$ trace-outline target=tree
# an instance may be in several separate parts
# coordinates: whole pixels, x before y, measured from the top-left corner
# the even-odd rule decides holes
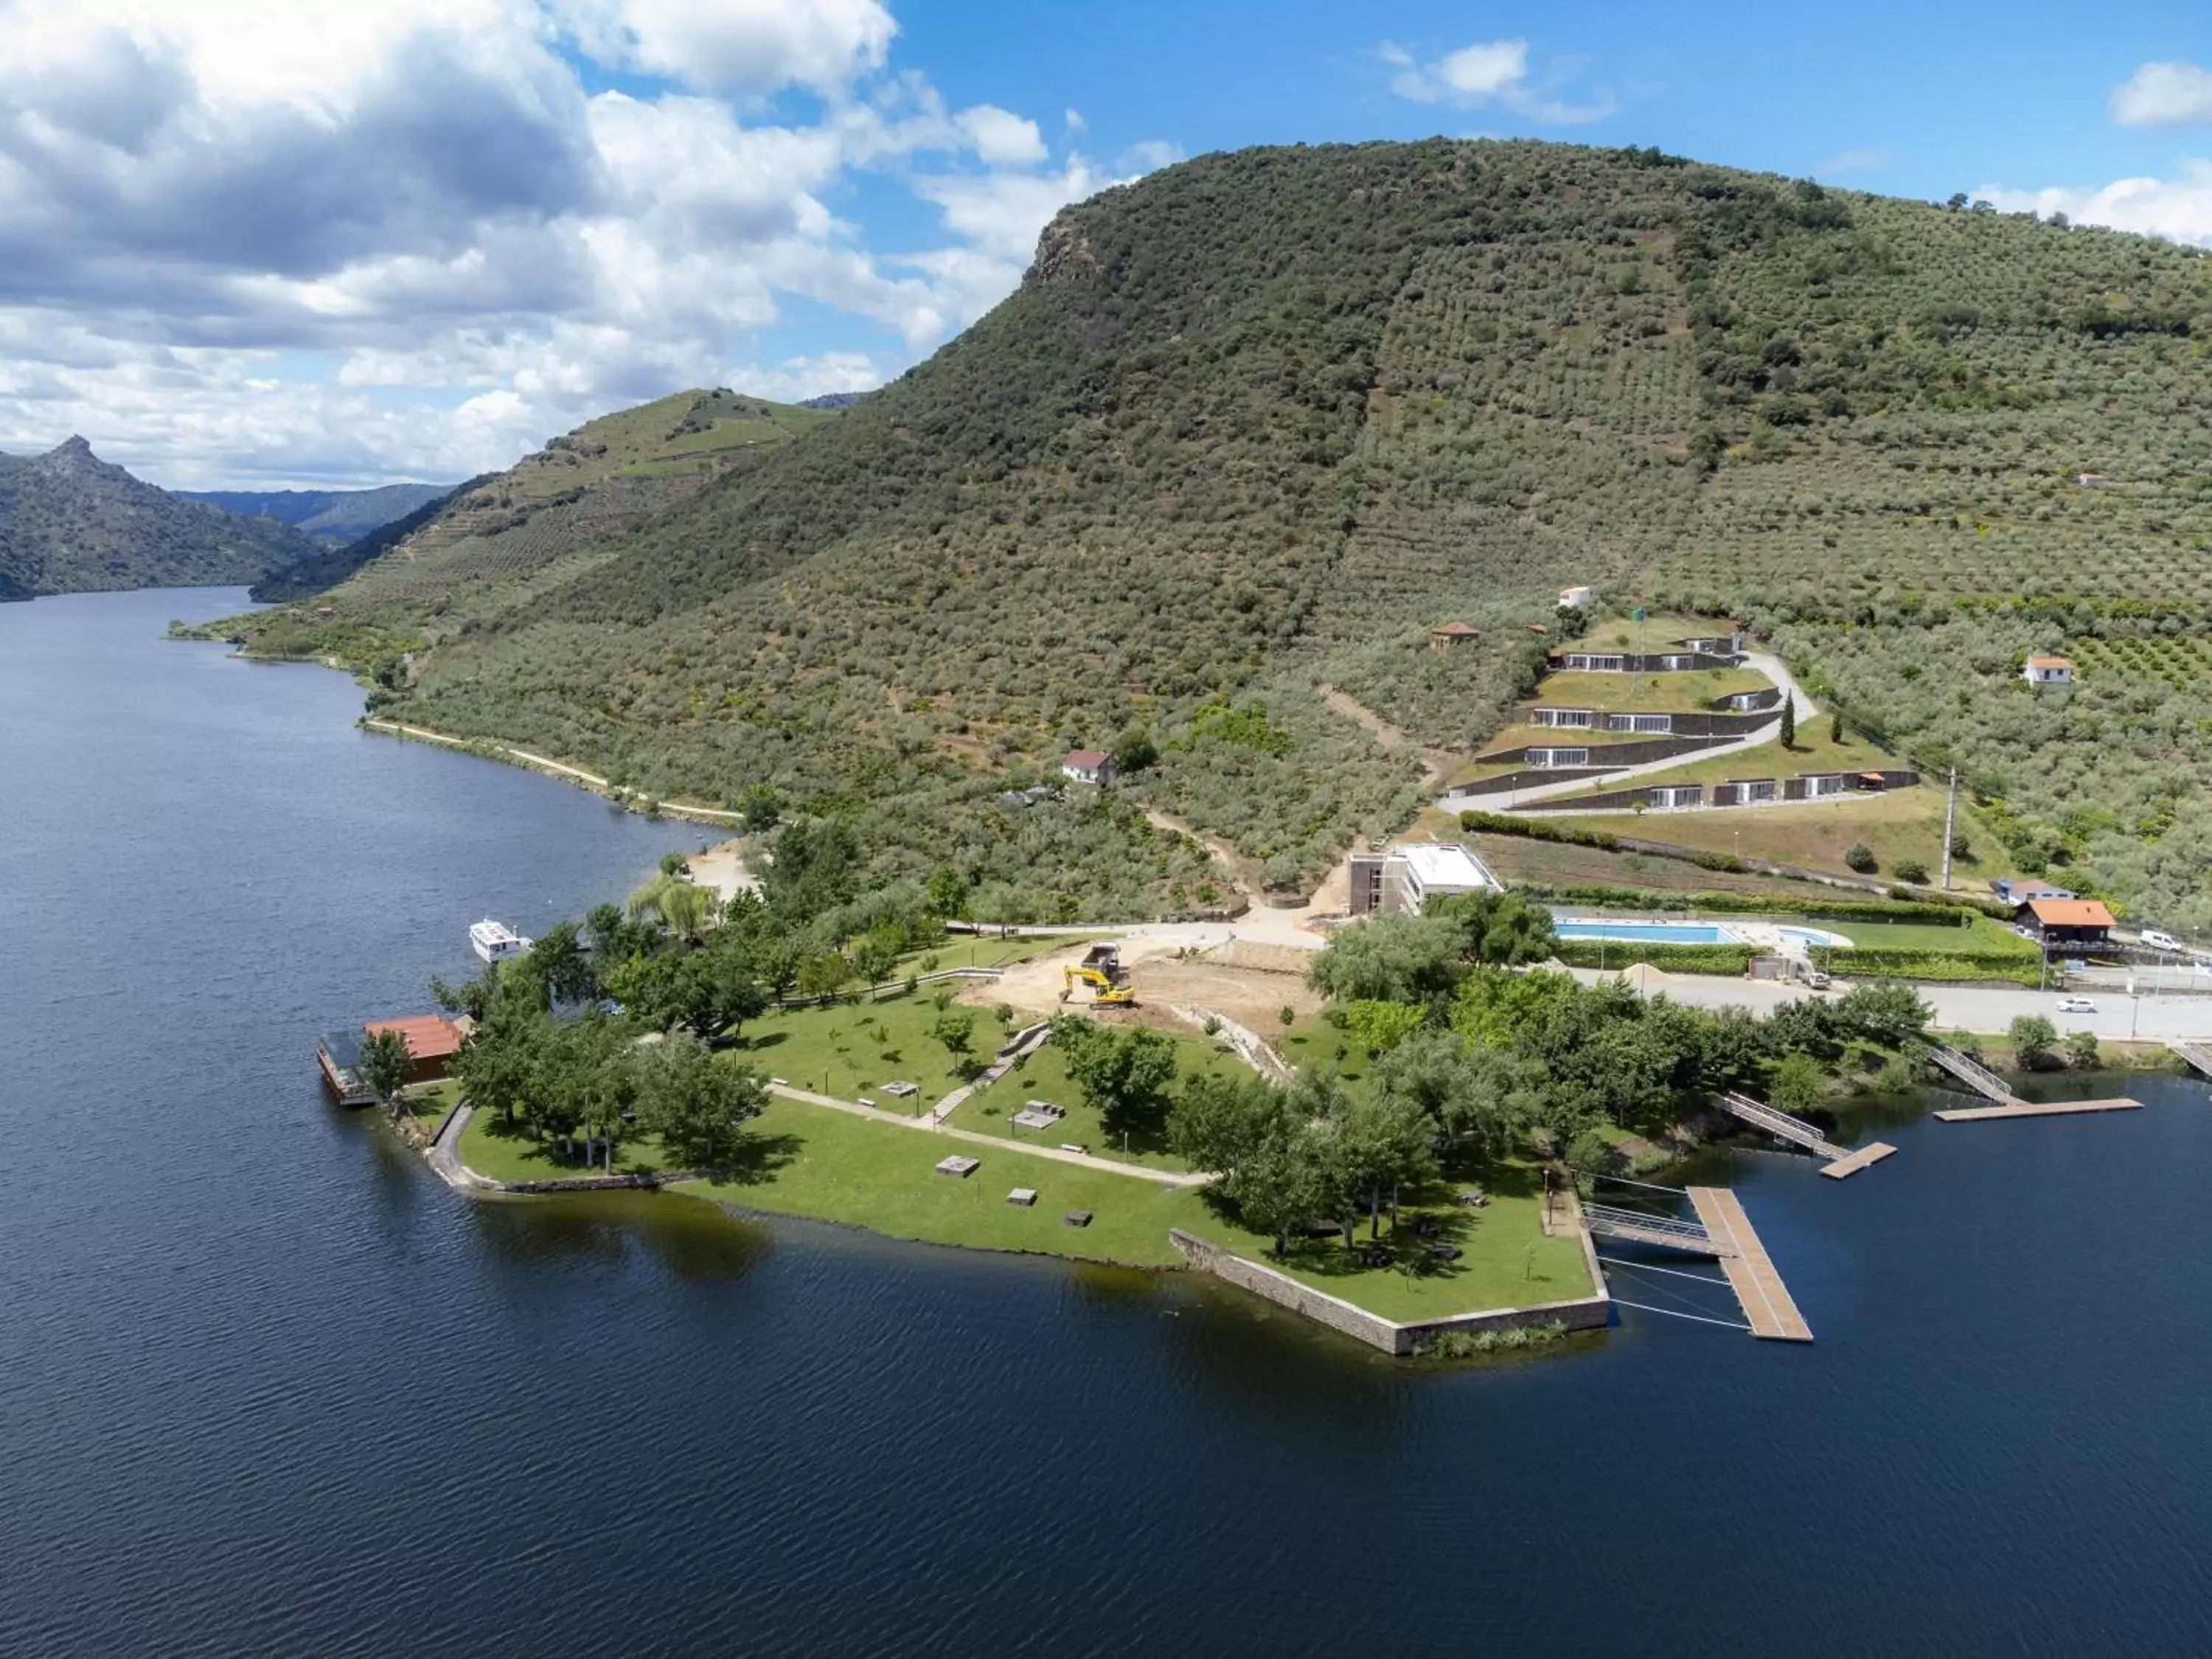
[[[1244,1223],[1254,1231],[1273,1237],[1273,1253],[1279,1257],[1287,1253],[1291,1233],[1331,1208],[1328,1180],[1312,1126],[1279,1121],[1278,1130],[1255,1147],[1239,1170],[1234,1196]]]
[[[1445,919],[1455,924],[1461,937],[1461,954],[1469,962],[1501,966],[1517,966],[1546,960],[1556,954],[1555,930],[1550,912],[1540,905],[1530,905],[1521,894],[1488,890],[1431,900],[1424,914]]]
[[[756,785],[747,788],[740,797],[738,806],[744,829],[753,834],[763,834],[775,828],[781,818],[781,797],[772,787]]]
[[[1844,853],[1844,861],[1849,868],[1857,872],[1869,874],[1875,872],[1879,866],[1877,859],[1871,848],[1863,842],[1853,842]]]
[[[1362,999],[1343,1006],[1345,1028],[1371,1054],[1383,1054],[1421,1027],[1426,1018],[1426,1009],[1411,1004]]]
[[[1449,994],[1462,975],[1462,929],[1449,917],[1392,914],[1376,916],[1340,931],[1316,957],[1309,973],[1310,984],[1324,994],[1338,1001],[1383,1000],[1423,1003]]]
[[[526,959],[550,1000],[577,1003],[590,999],[597,991],[591,962],[576,923],[564,920],[547,930],[532,945]]]
[[[1832,744],[1840,744],[1844,739],[1844,723],[1840,710],[1832,712],[1829,732],[1829,738]]]
[[[1781,707],[1779,742],[1784,750],[1795,749],[1796,735],[1796,718],[1794,696],[1785,690]]]
[[[932,914],[940,918],[964,918],[968,914],[969,885],[958,871],[950,865],[939,865],[931,873],[924,888]]]
[[[386,1029],[368,1036],[362,1042],[357,1068],[362,1081],[397,1121],[405,1109],[404,1090],[412,1079],[413,1059],[404,1036],[396,1030]]]
[[[634,957],[612,966],[602,975],[605,989],[643,1029],[663,1031],[681,1027],[705,1038],[718,1034],[717,991],[712,958],[703,952]]]
[[[2064,1040],[2063,1046],[2067,1065],[2076,1069],[2094,1069],[2100,1066],[2102,1059],[2096,1034],[2087,1030],[2079,1030],[2068,1034]]]
[[[1370,1238],[1379,1237],[1379,1218],[1387,1192],[1395,1218],[1401,1187],[1428,1178],[1434,1173],[1434,1124],[1416,1102],[1401,1097],[1376,1094],[1353,1100],[1332,1120],[1333,1133],[1325,1139],[1332,1190],[1355,1198],[1364,1197],[1370,1225]]]
[[[728,1167],[742,1139],[744,1126],[763,1109],[767,1097],[762,1079],[755,1072],[716,1056],[690,1037],[677,1036],[662,1043],[638,1069],[637,1113],[640,1126],[659,1135],[672,1161],[682,1166],[709,1171]]]
[[[1123,731],[1116,739],[1110,752],[1116,771],[1126,777],[1152,768],[1158,760],[1158,751],[1152,736],[1144,727],[1133,725]]]
[[[1768,1086],[1769,1103],[1779,1110],[1801,1116],[1826,1104],[1826,1094],[1823,1069],[1817,1059],[1799,1050],[1784,1054],[1773,1068]]]
[[[851,958],[856,975],[863,984],[872,987],[885,981],[903,950],[904,938],[896,928],[880,925],[862,937],[852,949]]]
[[[974,1019],[973,1011],[951,1012],[948,1010],[940,1012],[930,1028],[929,1036],[945,1048],[954,1072],[965,1078],[973,1062],[971,1054]]]
[[[1240,1171],[1275,1131],[1285,1104],[1281,1093],[1255,1076],[1198,1072],[1185,1079],[1165,1120],[1168,1147],[1194,1168],[1217,1175],[1233,1197]]]
[[[1050,1040],[1062,1048],[1069,1076],[1111,1133],[1124,1133],[1153,1126],[1164,1113],[1166,1091],[1176,1074],[1176,1053],[1173,1041],[1163,1034],[1140,1027],[1113,1029],[1079,1016],[1062,1014],[1052,1021]]]
[[[2057,1033],[2052,1022],[2044,1015],[2019,1015],[2010,1022],[2008,1035],[2017,1063],[2027,1070],[2039,1068],[2050,1060],[2057,1041]]]
[[[1831,1006],[1836,1018],[1866,1040],[1893,1048],[1901,1048],[1922,1036],[1935,1012],[1911,987],[1897,982],[1861,984]]]
[[[851,900],[857,890],[861,862],[859,842],[851,828],[840,821],[790,823],[776,835],[770,860],[762,872],[763,896],[770,909],[790,922],[805,922]]]

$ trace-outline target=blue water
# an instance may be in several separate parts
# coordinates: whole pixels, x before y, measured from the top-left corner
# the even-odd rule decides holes
[[[1562,938],[1607,939],[1634,943],[1711,944],[1729,942],[1729,937],[1719,926],[1708,924],[1606,921],[1556,922],[1555,933]]]
[[[168,616],[222,614],[236,593],[115,594],[0,607],[0,1655],[1115,1655],[1532,1652],[1659,1655],[2168,1655],[2212,1650],[2201,1557],[2212,1529],[2210,1255],[2198,1249],[2212,1101],[2191,1083],[2140,1082],[2144,1112],[1996,1125],[1871,1124],[1900,1154],[1846,1182],[1766,1152],[1715,1156],[1699,1173],[1735,1184],[1820,1340],[1795,1349],[1651,1314],[1533,1361],[1431,1370],[1387,1360],[1209,1283],[920,1249],[802,1224],[740,1224],[678,1198],[471,1203],[442,1188],[368,1116],[331,1109],[313,1080],[312,1034],[362,1010],[420,1006],[425,975],[467,967],[460,929],[487,911],[526,929],[629,885],[697,830],[647,823],[531,774],[355,732],[356,688],[321,670],[252,666],[156,638]],[[1711,1288],[1627,1267],[1615,1282],[1630,1299],[1726,1316]]]

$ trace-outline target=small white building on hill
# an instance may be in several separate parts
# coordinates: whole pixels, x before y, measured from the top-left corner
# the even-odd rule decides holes
[[[1503,884],[1468,848],[1457,843],[1405,843],[1382,852],[1355,853],[1350,860],[1350,914],[1358,915],[1379,912],[1419,912],[1430,897],[1502,889]]]

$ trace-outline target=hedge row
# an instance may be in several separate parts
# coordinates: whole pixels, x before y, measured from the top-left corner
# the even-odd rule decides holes
[[[1622,969],[1640,963],[1673,972],[1739,975],[1746,975],[1756,951],[1747,945],[1721,944],[1694,945],[1596,940],[1590,939],[1559,939],[1556,952],[1559,960],[1569,967]]]
[[[1816,951],[1813,960],[1833,974],[1845,977],[1891,978],[1931,981],[2005,981],[2033,988],[2040,982],[2041,963],[2038,957],[1987,951],[1945,952],[1908,949],[1858,948]]]
[[[1515,889],[1532,897],[1566,903],[1680,911],[1694,910],[1798,916],[1802,918],[1881,922],[1927,921],[1971,927],[1973,912],[1957,906],[1915,902],[1833,900],[1715,891],[1680,892],[1606,884],[1553,885],[1520,882]]]

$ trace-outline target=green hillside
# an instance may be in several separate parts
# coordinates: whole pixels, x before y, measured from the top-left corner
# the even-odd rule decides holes
[[[393,701],[410,720],[591,762],[656,792],[736,799],[752,786],[878,820],[869,839],[1085,906],[1188,897],[1125,806],[1056,836],[996,804],[1007,785],[1049,770],[1062,746],[1144,727],[1161,752],[1138,793],[1260,862],[1276,885],[1310,884],[1353,839],[1402,825],[1419,802],[1419,764],[1323,701],[1328,685],[1430,746],[1471,753],[1528,683],[1558,586],[1745,616],[1897,745],[1961,761],[2007,835],[2084,884],[2186,920],[2212,867],[2212,831],[2200,835],[2212,700],[2191,658],[2160,660],[2163,678],[2102,666],[2070,696],[2035,697],[2013,677],[2022,651],[2212,635],[2212,458],[2202,414],[2212,268],[2190,249],[1986,212],[1856,195],[1639,152],[1439,141],[1206,156],[1063,212],[1019,292],[929,362],[797,441],[754,449],[691,498],[491,588],[420,562],[406,598],[432,644]],[[1433,653],[1426,630],[1456,617],[1483,630],[1479,646]]]
[[[153,586],[248,584],[319,552],[319,544],[274,520],[246,518],[168,493],[98,459],[82,437],[73,437],[46,454],[27,457],[0,455],[0,600],[68,592]]]
[[[775,404],[722,390],[686,392],[594,420],[548,444],[503,472],[471,482],[435,506],[426,520],[402,521],[403,535],[374,532],[317,567],[323,586],[344,581],[329,599],[353,614],[387,623],[405,619],[420,609],[488,601],[488,596],[525,584],[587,542],[612,539],[763,453],[836,417],[835,413]],[[259,597],[295,598],[296,585],[276,585]]]

